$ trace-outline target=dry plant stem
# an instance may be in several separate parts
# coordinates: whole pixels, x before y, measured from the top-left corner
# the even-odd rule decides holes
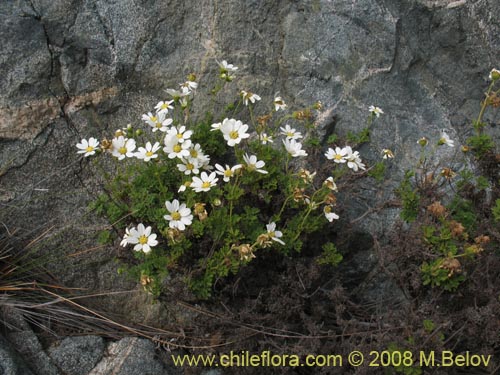
[[[160,339],[149,334],[147,334],[142,331],[121,323],[115,321],[95,311],[75,302],[71,299],[64,297],[45,289],[40,288],[40,290],[52,296],[92,315],[113,326],[120,328],[127,332],[140,337],[143,337],[163,345],[173,346],[177,348],[190,349],[210,349],[218,347],[226,346],[232,344],[238,340],[221,344],[214,345],[194,346],[178,344],[173,343],[173,342]],[[178,336],[178,333],[164,331],[162,332],[168,334]]]
[[[482,103],[481,109],[475,124],[477,124],[481,123],[482,118],[486,109],[488,105],[488,100],[496,81],[492,81],[488,88],[487,92],[486,92],[484,101]],[[479,136],[482,132],[482,127],[478,126],[476,128],[476,132]]]
[[[230,319],[194,306],[188,304],[184,302],[177,302],[178,304],[194,311],[223,321],[233,325],[248,329],[256,333],[262,334],[266,336],[270,336],[283,338],[300,339],[323,339],[334,338],[349,337],[368,334],[373,332],[377,332],[380,330],[366,331],[360,331],[356,332],[331,335],[305,335],[298,332],[269,327],[267,327],[234,321]],[[382,330],[386,332],[397,330],[403,330],[406,326],[399,326],[395,327],[390,327]]]

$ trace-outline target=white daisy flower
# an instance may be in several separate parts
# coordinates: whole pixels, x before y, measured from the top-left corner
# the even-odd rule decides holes
[[[204,154],[201,148],[201,145],[197,143],[197,144],[191,146],[189,150],[189,156],[190,158],[201,159],[204,157]]]
[[[267,174],[268,172],[264,170],[260,169],[261,168],[265,166],[265,162],[264,161],[260,161],[256,158],[258,157],[254,155],[248,156],[250,155],[246,154],[243,157],[246,164],[246,168],[250,171],[255,171],[262,174]]]
[[[243,90],[239,93],[242,97],[245,105],[248,106],[249,101],[250,102],[253,104],[257,101],[261,101],[261,97],[259,95],[249,92]]]
[[[222,124],[223,123],[213,123],[211,126],[211,130],[209,131],[215,131],[220,130],[220,128]]]
[[[274,101],[275,111],[282,110],[284,110],[287,106],[286,104],[281,97],[277,96],[279,97],[275,97]]]
[[[302,150],[302,145],[301,143],[294,140],[295,139],[290,139],[286,138],[286,139],[282,141],[284,145],[287,152],[293,157],[306,156],[308,155],[305,150]]]
[[[265,145],[266,144],[269,142],[269,143],[273,143],[273,140],[271,136],[269,136],[265,133],[261,133],[259,136],[259,141],[260,139],[261,143]]]
[[[223,176],[223,181],[225,182],[229,182],[231,177],[233,177],[236,170],[242,168],[242,164],[238,164],[232,167],[226,164],[225,169],[222,165],[216,164],[215,165],[216,170],[215,173],[222,176]]]
[[[358,151],[353,152],[350,146],[346,146],[344,149],[346,150],[347,154],[346,153],[347,166],[351,169],[353,169],[357,173],[358,169],[365,170],[365,166],[362,162]]]
[[[290,127],[290,125],[286,124],[285,127],[280,127],[281,133],[283,135],[285,135],[288,139],[292,139],[296,140],[304,137],[302,135],[301,133],[296,131],[296,129]]]
[[[186,140],[190,139],[191,136],[193,132],[190,130],[186,131],[186,127],[184,126],[180,126],[179,128],[173,127],[167,132],[167,136],[174,137],[176,137],[179,143],[183,143]]]
[[[128,228],[126,228],[125,231],[125,233],[121,242],[120,241],[120,246],[125,247],[129,244],[128,240],[130,237],[130,232]]]
[[[209,176],[206,172],[202,172],[200,176],[201,177],[195,177],[194,176],[190,187],[196,192],[205,192],[210,191],[211,187],[215,186],[218,179],[215,172],[212,172]]]
[[[334,220],[335,220],[339,219],[339,215],[338,215],[333,212],[332,211],[332,206],[325,206],[324,209],[324,214],[328,221],[331,222]]]
[[[76,152],[80,154],[84,153],[84,157],[86,157],[94,155],[97,150],[98,150],[99,142],[98,140],[92,137],[87,140],[82,138],[81,142],[76,145],[76,147],[80,150]]]
[[[184,87],[183,88],[182,86],[181,91],[173,89],[166,89],[165,91],[171,96],[174,101],[178,101],[182,98],[188,95],[189,95],[190,91]]]
[[[280,239],[283,235],[281,231],[277,231],[276,228],[276,223],[274,222],[272,222],[266,225],[266,227],[268,236],[274,241],[279,243],[283,245],[285,245],[285,243]]]
[[[155,142],[154,146],[149,142],[147,142],[145,146],[146,147],[139,147],[138,152],[135,153],[135,156],[139,159],[143,160],[146,162],[150,161],[150,160],[158,157],[157,151],[159,150],[161,146],[160,146],[159,142]]]
[[[173,109],[172,103],[175,102],[172,100],[170,101],[160,101],[155,107],[157,115],[158,114],[163,113],[163,114],[167,114],[169,110]]]
[[[182,160],[181,158],[182,164],[177,164],[177,167],[179,171],[184,173],[186,175],[194,174],[198,174],[200,173],[199,168],[199,164],[198,159],[194,158],[183,158]]]
[[[341,149],[340,147],[336,147],[335,150],[331,148],[329,148],[325,154],[325,155],[328,160],[332,160],[336,163],[344,163],[348,160],[346,160],[347,150],[346,148]]]
[[[169,221],[169,228],[176,228],[181,231],[185,230],[187,226],[192,224],[193,216],[190,209],[186,207],[185,203],[180,204],[178,200],[174,199],[172,202],[168,201],[164,202],[169,213],[168,215],[164,215],[165,220]]]
[[[166,118],[166,112],[160,112],[155,115],[153,115],[150,111],[148,114],[144,114],[142,115],[142,119],[151,127],[153,132],[159,131],[163,132],[167,132],[169,128],[167,127],[172,124],[173,120],[170,118]]]
[[[450,147],[454,147],[454,141],[450,139],[450,138],[447,133],[443,130],[442,129],[440,138],[438,142],[438,145],[443,145],[445,144],[449,146]]]
[[[370,113],[378,118],[381,114],[385,114],[384,113],[381,108],[372,105],[369,107],[369,111]]]
[[[218,63],[221,73],[233,72],[239,69],[238,68],[232,64],[227,63],[227,61],[225,60],[221,61],[223,62]]]
[[[383,149],[382,151],[383,159],[394,158],[394,156],[393,152],[389,149]]]
[[[179,193],[182,192],[186,191],[187,187],[190,187],[191,185],[191,181],[187,181],[185,182],[179,187],[178,191]]]
[[[178,158],[184,158],[189,157],[190,153],[191,141],[189,140],[184,140],[181,144],[177,135],[167,135],[164,140],[165,146],[162,150],[169,156],[167,157],[171,159]]]
[[[338,191],[337,185],[336,184],[333,178],[334,177],[329,177],[324,181],[323,185],[324,185],[329,189],[333,191]]]
[[[198,83],[194,81],[187,81],[178,85],[182,88],[180,89],[187,89],[190,91],[196,90],[198,86]]]
[[[127,243],[131,244],[135,244],[134,249],[136,251],[142,251],[145,253],[149,253],[152,247],[156,246],[159,243],[156,239],[157,235],[151,232],[151,226],[146,227],[141,223],[137,225],[137,230],[135,227],[130,229],[129,234],[126,233],[127,239],[126,238]],[[123,242],[125,240],[125,236]]]
[[[248,128],[248,125],[242,123],[241,121],[233,119],[229,119],[225,118],[220,127],[220,129],[223,134],[224,138],[227,142],[230,147],[234,147],[235,145],[240,143],[242,139],[246,139],[250,136],[247,132]]]
[[[112,143],[112,155],[118,158],[118,160],[122,160],[126,157],[135,157],[134,151],[136,147],[136,143],[134,139],[128,139],[122,136],[117,138],[113,138]]]

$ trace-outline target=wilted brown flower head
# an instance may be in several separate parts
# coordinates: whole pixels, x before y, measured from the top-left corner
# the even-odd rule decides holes
[[[476,244],[480,244],[482,245],[486,244],[490,242],[490,237],[486,235],[480,235],[474,239],[474,241]]]
[[[476,255],[484,251],[483,247],[479,244],[475,244],[468,246],[466,249],[466,253],[472,254],[476,254]]]
[[[257,121],[260,126],[265,127],[270,119],[272,118],[272,115],[268,114],[266,115],[264,115],[257,117]]]
[[[144,274],[142,274],[140,278],[140,284],[144,287],[146,287],[150,285],[154,282],[154,279],[148,275]]]
[[[259,235],[257,238],[256,243],[263,248],[266,248],[271,246],[272,245],[272,241],[271,238],[268,233],[266,233]]]
[[[449,228],[451,232],[452,237],[456,238],[463,237],[465,233],[466,236],[465,228],[461,223],[454,220],[451,220],[449,223]]]
[[[440,173],[441,176],[449,180],[456,176],[456,174],[452,169],[448,168],[443,168]]]
[[[298,120],[308,120],[313,118],[313,115],[309,109],[303,109],[305,110],[293,112],[292,117]]]
[[[178,228],[168,228],[167,231],[167,238],[174,243],[180,240],[182,236],[182,232],[177,229]]]
[[[461,265],[457,258],[446,258],[443,262],[439,268],[448,270],[448,275],[446,276],[450,277],[454,275],[454,274],[458,274],[462,272]]]
[[[251,245],[249,244],[243,244],[239,246],[237,246],[233,245],[233,248],[237,250],[239,252],[240,258],[241,260],[245,260],[246,261],[256,257],[253,253],[253,249]]]
[[[446,209],[438,200],[427,207],[427,211],[432,215],[437,218],[444,217],[446,213]]]
[[[316,174],[316,172],[311,173],[311,172],[303,168],[302,167],[299,171],[299,177],[306,183],[312,183],[313,180]]]
[[[325,204],[330,205],[335,205],[337,200],[335,195],[333,193],[329,193],[325,198]]]
[[[105,138],[101,142],[101,147],[103,150],[107,150],[111,149],[112,145],[112,141],[109,140]]]
[[[304,194],[305,190],[304,188],[297,188],[299,187],[295,188],[293,194],[295,203],[306,199],[307,197],[308,199],[307,195]]]

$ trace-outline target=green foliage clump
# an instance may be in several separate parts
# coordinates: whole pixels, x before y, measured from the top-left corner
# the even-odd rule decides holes
[[[412,183],[412,179],[415,174],[411,171],[407,171],[399,187],[396,191],[402,202],[402,210],[400,215],[402,219],[408,222],[413,222],[417,217],[419,212],[420,206],[420,196],[416,187],[414,187]]]
[[[495,222],[500,222],[500,199],[496,199],[495,204],[492,209],[492,212]]]

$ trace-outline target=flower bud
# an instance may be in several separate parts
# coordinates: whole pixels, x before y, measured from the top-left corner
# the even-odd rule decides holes
[[[428,139],[424,137],[420,138],[417,142],[420,146],[425,147],[428,143]]]
[[[500,79],[500,71],[496,69],[492,69],[489,75],[489,79],[493,81]]]

